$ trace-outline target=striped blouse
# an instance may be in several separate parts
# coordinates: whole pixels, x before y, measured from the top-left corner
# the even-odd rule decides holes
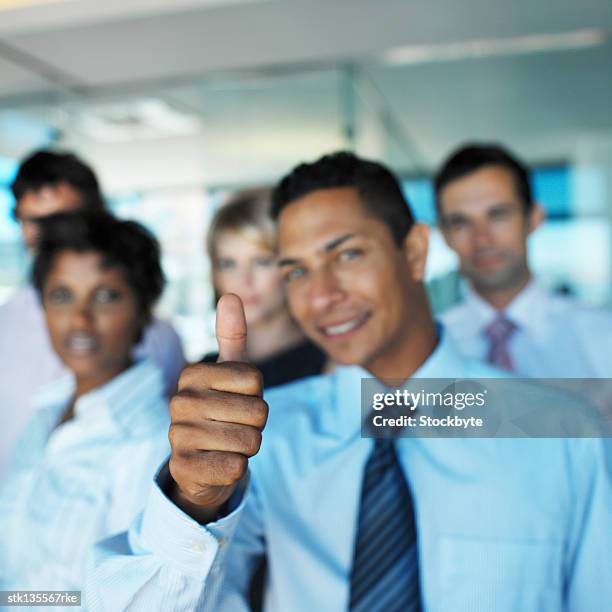
[[[163,397],[163,379],[156,365],[147,360],[136,364],[103,386],[84,395],[76,402],[74,419],[55,427],[73,393],[74,383],[70,376],[46,386],[37,398],[37,410],[16,448],[10,469],[0,486],[0,590],[18,589],[47,590],[82,590],[88,554],[93,544],[101,538],[125,530],[145,503],[151,480],[156,469],[169,452],[167,433],[169,420],[167,402]]]

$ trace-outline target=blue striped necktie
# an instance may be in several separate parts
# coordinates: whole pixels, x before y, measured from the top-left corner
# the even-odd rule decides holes
[[[408,612],[421,611],[416,530],[411,494],[399,464],[393,439],[376,439],[374,449],[367,462],[364,473],[354,557],[351,575],[349,612]]]

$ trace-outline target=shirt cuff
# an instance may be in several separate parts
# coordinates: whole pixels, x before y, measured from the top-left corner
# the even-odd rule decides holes
[[[137,538],[143,548],[180,567],[183,572],[204,579],[209,573],[220,547],[224,547],[229,541],[240,518],[245,501],[247,484],[238,487],[228,503],[229,514],[205,526],[201,525],[176,506],[164,493],[165,485],[170,476],[166,462],[158,472],[140,523],[135,527],[141,531]]]

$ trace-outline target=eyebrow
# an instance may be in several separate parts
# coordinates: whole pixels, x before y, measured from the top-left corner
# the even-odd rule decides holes
[[[460,218],[462,219],[470,216],[464,211],[454,211],[447,213],[442,213],[441,218],[443,220],[452,220]],[[511,202],[501,201],[491,205],[492,206],[485,211],[487,213],[498,210],[505,210],[514,206]]]
[[[494,210],[506,209],[514,207],[513,203],[505,201],[501,201],[492,205],[489,209],[489,211]]]
[[[323,246],[323,252],[329,252],[333,250],[345,242],[355,237],[355,234],[345,234],[345,235],[335,238]],[[278,267],[288,266],[289,265],[295,265],[299,263],[299,259],[291,258],[283,258],[278,261]]]

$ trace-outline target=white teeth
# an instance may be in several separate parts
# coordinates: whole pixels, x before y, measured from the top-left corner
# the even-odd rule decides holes
[[[336,335],[344,333],[350,331],[359,325],[362,320],[360,317],[351,321],[341,324],[324,328],[326,335]]]
[[[92,350],[96,348],[96,341],[93,337],[89,336],[79,335],[73,335],[69,340],[68,344],[71,349],[79,351],[87,351]]]

